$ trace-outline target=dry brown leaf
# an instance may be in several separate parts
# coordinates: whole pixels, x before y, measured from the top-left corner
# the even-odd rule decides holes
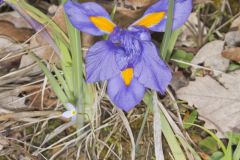
[[[65,21],[65,15],[63,6],[60,6],[57,10],[53,18],[54,22],[66,33],[67,33],[67,29]]]
[[[226,71],[227,67],[228,68],[230,60],[229,62],[229,60],[221,56],[224,46],[224,41],[217,40],[208,43],[200,49],[196,56],[193,58],[192,63],[198,65],[196,64],[200,64],[204,63],[204,66],[209,67],[212,69],[218,70],[221,71]]]
[[[240,46],[240,31],[232,31],[228,32],[225,36],[225,42],[226,42],[228,47],[235,47]]]
[[[17,28],[11,23],[7,21],[0,21],[0,36],[5,36],[10,39],[16,42],[23,42],[30,38],[33,34],[33,30],[24,28]]]
[[[18,28],[26,28],[30,29],[32,28],[25,20],[22,16],[17,13],[19,12],[13,11],[11,12],[1,13],[0,16],[0,20],[2,21],[6,21],[11,23],[14,24],[15,27]]]
[[[190,105],[194,105],[198,110],[200,117],[206,122],[205,126],[208,128],[213,128],[218,130],[220,134],[218,134],[221,138],[225,132],[230,131],[240,131],[240,91],[240,85],[239,81],[240,77],[240,71],[237,71],[229,74],[224,74],[217,80],[216,80],[209,76],[201,77],[197,77],[195,81],[190,82],[190,84],[186,87],[184,87],[177,91],[178,98],[187,101]]]
[[[234,29],[240,30],[240,16],[236,18],[232,23],[230,28],[236,30]]]
[[[238,48],[231,48],[224,51],[223,51],[222,55],[224,55],[222,56],[231,60],[240,62],[240,47],[236,47]]]
[[[21,51],[29,45],[27,44],[23,45],[18,43],[16,43],[10,39],[9,39],[6,37],[0,37],[0,76],[6,74],[11,70],[14,68],[16,69],[19,65],[20,59],[21,59],[21,55],[18,54],[19,51]]]
[[[157,1],[158,0],[125,0],[125,4],[131,6],[135,9],[143,7],[149,6]]]
[[[178,71],[179,72],[173,72],[173,77],[171,83],[171,87],[174,89],[172,90],[177,90],[183,87],[188,85],[189,81],[184,75],[183,73]]]

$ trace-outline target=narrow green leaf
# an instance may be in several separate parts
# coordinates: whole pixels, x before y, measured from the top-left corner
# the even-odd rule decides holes
[[[50,83],[51,87],[55,93],[62,103],[67,103],[68,101],[68,100],[65,94],[60,86],[58,82],[54,76],[48,69],[44,63],[43,63],[39,57],[38,57],[33,53],[29,53],[31,56],[37,63],[44,73],[48,79],[49,83]]]
[[[210,156],[209,160],[221,160],[223,158],[224,154],[222,152],[218,151],[214,153],[213,153],[211,157]]]
[[[190,63],[192,60],[194,56],[192,53],[188,53],[182,50],[178,50],[174,52],[171,58],[174,59],[179,60],[181,61]],[[190,66],[182,63],[178,63],[177,61],[177,65],[181,68],[185,69],[189,67]]]
[[[179,36],[182,32],[182,29],[180,28],[178,29],[173,31],[172,33],[169,41],[167,54],[166,59],[167,63],[169,61],[174,49],[176,43]]]
[[[57,77],[59,82],[63,88],[70,102],[72,103],[73,99],[74,101],[73,95],[69,89],[67,84],[64,78],[63,77],[63,76],[58,69],[57,69],[55,65],[53,65],[53,69]]]
[[[227,150],[225,146],[221,140],[212,132],[208,129],[196,124],[192,124],[190,125],[195,126],[203,130],[208,133],[211,137],[213,137],[220,147],[224,153],[225,155],[227,151]]]
[[[197,118],[197,112],[195,109],[184,122],[184,128],[187,129],[191,127],[191,125],[190,124],[195,122],[195,121]]]
[[[224,156],[223,160],[232,160],[233,159],[232,148],[232,138],[229,138],[229,140],[226,152]]]
[[[198,154],[194,149],[195,148],[191,148],[193,147],[187,142],[185,141],[187,140],[185,140],[181,137],[177,135],[177,137],[183,146],[185,146],[192,154],[194,158],[194,160],[201,160],[201,158]]]
[[[218,149],[218,145],[214,138],[213,139],[210,135],[209,137],[207,137],[199,142],[199,144],[200,148],[204,151],[212,154],[213,153],[217,151]]]
[[[176,137],[168,122],[166,118],[162,112],[161,110],[161,121],[163,130],[162,131],[165,137],[170,148],[175,159],[176,160],[186,160],[186,158],[183,151],[182,150],[180,145],[176,138]]]
[[[173,17],[174,4],[174,0],[169,0],[168,12],[167,17],[168,15],[167,19],[166,28],[165,32],[161,46],[161,56],[163,60],[166,60],[167,56],[168,57],[167,53],[168,55],[169,46],[169,42],[171,38],[172,31]]]
[[[78,113],[85,113],[84,95],[86,95],[84,92],[84,84],[85,82],[83,78],[84,75],[83,70],[84,72],[83,62],[83,58],[81,44],[80,32],[72,26],[72,25],[69,21],[65,15],[66,22],[67,24],[68,34],[71,46],[70,51],[71,49],[72,59],[72,70],[73,84],[74,88],[73,88],[75,100],[75,104],[77,107]],[[80,128],[82,128],[84,124],[84,115],[82,114],[78,114],[77,119],[77,126]],[[90,96],[92,95],[87,95]]]
[[[233,156],[233,160],[239,160],[240,158],[240,140],[234,152]]]

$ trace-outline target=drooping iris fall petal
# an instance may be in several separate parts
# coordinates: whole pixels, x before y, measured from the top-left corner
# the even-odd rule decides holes
[[[70,21],[73,25],[75,27],[81,31],[90,34],[98,36],[108,33],[112,32],[115,26],[115,25],[111,20],[109,15],[105,9],[99,5],[93,2],[79,3],[69,0],[64,4],[64,9]]]
[[[158,52],[155,46],[152,42],[144,42],[142,43],[143,47],[142,57],[139,63],[136,65],[135,70],[135,75],[138,79],[138,81],[146,87],[160,92],[161,94],[165,94],[164,93],[172,78],[172,75],[170,70],[166,64],[161,60],[158,54]]]
[[[145,91],[145,87],[140,83],[138,81],[134,76],[131,80],[131,82],[128,86],[124,83],[123,78],[121,75],[122,74],[120,74],[115,77],[109,80],[108,83],[107,92],[110,98],[115,105],[120,108],[124,110],[124,111],[128,111],[138,104],[143,99]]]
[[[145,12],[142,18],[141,18],[135,22],[134,22],[132,26],[137,25],[146,27],[153,31],[160,32],[164,32],[165,30],[167,20],[167,16],[168,10],[169,0],[161,0],[159,1],[148,8]],[[192,10],[192,0],[175,0],[174,8],[173,23],[172,29],[174,30],[182,26],[187,20]]]

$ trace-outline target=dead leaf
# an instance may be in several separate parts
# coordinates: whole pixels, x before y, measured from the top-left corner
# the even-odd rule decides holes
[[[23,44],[16,43],[10,39],[9,39],[6,37],[0,37],[0,76],[6,74],[11,70],[14,68],[16,69],[19,65],[20,59],[21,59],[21,55],[18,55],[18,52],[21,51],[29,45],[27,44],[23,45]]]
[[[13,11],[11,12],[1,13],[0,16],[0,20],[2,21],[6,21],[11,23],[17,28],[26,28],[30,29],[32,28],[20,14],[19,16],[19,13],[15,11]]]
[[[188,80],[183,74],[182,72],[173,72],[173,77],[171,82],[171,86],[175,91],[183,87],[188,85],[189,81]]]
[[[240,31],[230,31],[232,32],[228,32],[225,36],[225,42],[226,42],[228,47],[235,47],[240,46]]]
[[[158,0],[125,0],[125,5],[127,5],[131,6],[135,9],[143,7],[149,6],[156,2]]]
[[[231,48],[224,51],[223,52],[222,54],[223,56],[224,57],[234,61],[240,62],[240,47],[236,47],[238,48]]]
[[[16,42],[23,42],[30,38],[33,34],[33,30],[25,28],[17,28],[11,23],[7,21],[0,21],[0,36],[4,36]]]
[[[58,7],[58,8],[53,18],[54,22],[66,33],[67,33],[67,29],[65,21],[65,15],[63,6],[62,6]]]
[[[230,28],[236,30],[240,30],[240,16],[238,16],[232,23]]]
[[[177,91],[178,98],[187,101],[189,105],[197,107],[200,117],[206,122],[205,126],[208,128],[213,128],[218,130],[220,134],[218,134],[221,138],[225,132],[230,131],[240,131],[240,91],[240,85],[239,81],[240,77],[240,71],[238,71],[228,74],[224,74],[217,80],[216,80],[209,76],[201,77],[197,77],[195,81],[190,82],[190,84],[186,87],[184,87]]]
[[[209,67],[212,69],[214,69],[220,71],[226,71],[227,67],[228,68],[230,60],[229,62],[229,60],[221,56],[224,46],[224,41],[217,40],[208,43],[200,49],[196,56],[193,58],[192,63],[198,65],[196,64],[200,64],[204,63],[204,66]]]

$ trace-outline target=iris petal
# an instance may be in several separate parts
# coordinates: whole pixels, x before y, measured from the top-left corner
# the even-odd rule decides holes
[[[115,54],[120,51],[119,50],[111,41],[99,41],[90,48],[87,54],[86,59],[86,67],[87,81],[90,82],[95,82],[100,81],[107,80],[115,76],[121,72],[116,63],[115,56]]]
[[[76,111],[76,107],[70,103],[67,103],[66,105],[66,109],[69,111]]]
[[[143,47],[142,58],[140,62],[136,65],[134,69],[135,71],[135,76],[139,79],[137,80],[145,86],[145,87],[158,91],[163,95],[165,91],[170,82],[172,77],[170,69],[167,66],[160,58],[158,55],[158,52],[155,46],[152,42],[144,42],[142,43]]]
[[[66,118],[70,118],[74,116],[72,113],[72,111],[65,111],[62,115],[62,117]]]
[[[72,115],[71,121],[76,121],[77,117],[75,114],[73,117]]]
[[[73,25],[75,27],[81,31],[90,34],[98,36],[108,33],[112,31],[115,24],[110,20],[110,16],[109,15],[105,9],[99,5],[93,2],[79,3],[69,0],[65,3],[64,8],[66,13],[70,21]],[[99,23],[100,20],[103,23]]]
[[[136,78],[133,78],[130,85],[128,86],[125,85],[120,74],[115,77],[109,80],[108,82],[108,86],[107,91],[110,98],[115,105],[120,108],[127,112],[128,111],[138,104],[142,100],[144,96],[145,88],[142,84],[140,84]]]
[[[166,27],[167,16],[169,0],[161,0],[149,7],[149,9],[145,12],[143,17],[132,24],[134,25],[138,25],[145,24],[143,25],[153,31],[160,32],[164,32]],[[192,10],[192,0],[175,0],[174,13],[173,18],[174,16],[172,29],[174,30],[182,26],[187,20]],[[164,17],[160,17],[161,13],[165,13],[166,16]],[[157,20],[159,20],[159,22],[157,23],[155,21]],[[156,20],[154,21],[153,23],[153,20]]]

